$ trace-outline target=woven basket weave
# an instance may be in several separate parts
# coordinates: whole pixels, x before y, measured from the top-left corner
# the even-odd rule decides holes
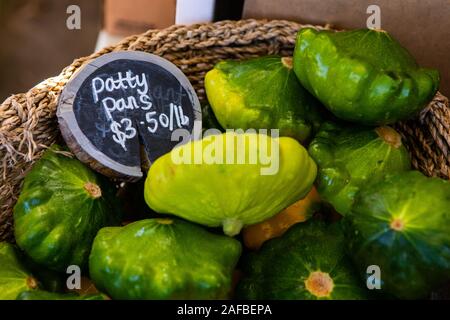
[[[39,158],[44,150],[60,138],[60,134],[55,116],[58,98],[62,90],[75,71],[92,59],[112,51],[133,50],[149,52],[163,57],[173,62],[185,73],[196,90],[201,101],[205,100],[203,81],[205,73],[217,62],[224,59],[241,59],[271,54],[292,55],[297,31],[305,26],[323,29],[328,27],[305,25],[294,22],[278,20],[241,20],[183,26],[173,26],[163,30],[150,30],[143,34],[129,37],[116,45],[108,47],[89,56],[77,59],[57,76],[43,81],[25,93],[13,95],[5,100],[0,106],[0,171],[1,175],[0,192],[0,240],[12,240],[12,209],[16,201],[23,178],[35,160]],[[450,177],[450,161],[449,157],[450,139],[450,112],[447,98],[438,93],[430,104],[416,119],[396,124],[412,157],[413,166],[429,176]]]

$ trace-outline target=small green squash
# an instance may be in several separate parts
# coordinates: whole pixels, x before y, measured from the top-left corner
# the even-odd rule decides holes
[[[0,300],[15,300],[19,294],[24,291],[35,290],[39,288],[39,283],[24,264],[23,261],[23,255],[14,245],[4,242],[0,242]]]
[[[241,61],[221,61],[210,71],[205,75],[205,88],[208,99],[220,124],[227,129],[280,129],[280,136],[289,136],[304,142],[318,126],[321,118],[319,111],[321,107],[319,102],[301,86],[292,69],[292,59],[287,57],[270,56]]]
[[[243,262],[243,277],[237,288],[237,297],[241,299],[298,300],[356,300],[368,298],[368,290],[364,288],[364,282],[359,279],[357,274],[345,252],[345,243],[344,236],[339,223],[328,225],[320,221],[311,220],[307,222],[294,225],[280,238],[271,239],[263,245],[260,251],[250,253]]]
[[[395,130],[387,126],[373,128],[344,126],[332,123],[324,123],[319,132],[309,146],[309,153],[318,165],[318,177],[316,182],[318,191],[322,200],[332,205],[337,212],[344,215],[351,209],[354,199],[360,188],[370,182],[380,181],[386,174],[409,170],[411,166],[409,155],[406,149],[402,144],[401,137]]]
[[[294,71],[303,86],[323,103],[333,114],[342,119],[370,125],[379,125],[390,124],[411,117],[426,106],[433,97],[439,87],[439,73],[435,70],[422,68],[418,66],[413,57],[394,39],[386,31],[364,29],[358,30],[337,32],[326,30],[320,31],[310,28],[304,28],[298,32],[294,54]]]
[[[132,223],[123,227],[110,227],[101,229],[95,239],[90,258],[90,275],[97,288],[115,299],[226,299],[231,289],[232,274],[241,252],[241,245],[237,240],[221,235],[216,235],[209,232],[196,225],[177,219],[148,219]]]
[[[450,182],[437,178],[429,178],[416,171],[409,171],[386,177],[383,181],[368,185],[361,190],[350,213],[344,218],[349,252],[360,271],[365,277],[367,267],[373,265],[379,266],[381,273],[381,290],[376,290],[401,298],[408,299],[425,298],[432,290],[445,284],[450,278]]]
[[[115,189],[106,181],[77,160],[67,156],[59,146],[54,145],[36,162],[31,170],[26,176],[18,201],[14,208],[14,217],[15,237],[18,245],[36,262],[53,270],[65,272],[68,265],[77,265],[83,268],[87,263],[92,242],[98,230],[105,226],[116,225],[120,223],[120,207],[115,197]]]
[[[207,136],[201,140],[193,141],[175,148],[169,153],[157,159],[150,168],[145,185],[145,198],[148,205],[157,212],[174,214],[188,220],[211,227],[223,226],[225,234],[233,236],[239,233],[242,227],[262,221],[278,213],[285,208],[306,196],[312,186],[316,176],[317,168],[305,149],[294,139],[288,137],[274,138],[264,135],[252,133],[239,134],[230,132],[224,134]],[[246,159],[240,163],[237,159],[241,156]],[[271,150],[266,158],[264,150]]]

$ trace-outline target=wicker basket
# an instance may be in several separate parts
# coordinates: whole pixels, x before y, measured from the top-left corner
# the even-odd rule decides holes
[[[0,240],[12,240],[12,209],[16,201],[24,175],[47,147],[59,139],[60,135],[55,115],[58,98],[63,88],[76,70],[94,58],[112,51],[131,50],[145,51],[162,56],[177,65],[188,77],[202,102],[205,98],[203,83],[204,74],[217,62],[224,59],[241,59],[271,54],[291,55],[294,47],[295,37],[298,30],[306,26],[295,22],[276,20],[241,20],[184,26],[176,25],[163,30],[150,30],[143,34],[129,37],[116,45],[106,48],[87,57],[77,59],[57,76],[47,79],[25,93],[13,95],[5,100],[0,107],[0,170],[1,174],[0,195]],[[396,124],[396,128],[402,133],[406,145],[412,157],[414,167],[430,176],[450,177],[449,158],[450,136],[450,112],[447,98],[438,93],[433,100],[417,119]],[[306,25],[320,29],[329,27]]]

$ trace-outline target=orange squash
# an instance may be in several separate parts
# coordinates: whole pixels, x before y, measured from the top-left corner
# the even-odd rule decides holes
[[[306,197],[293,204],[274,216],[262,222],[244,228],[243,233],[243,238],[245,246],[250,249],[255,250],[259,249],[264,242],[273,238],[280,236],[293,225],[300,222],[303,222],[310,218],[314,212],[319,207],[320,201],[319,195],[315,187],[313,187]]]
[[[80,289],[73,289],[73,291],[81,295],[98,294],[100,293],[98,289],[95,286],[93,282],[89,278],[82,276],[80,279],[80,285],[81,283]]]

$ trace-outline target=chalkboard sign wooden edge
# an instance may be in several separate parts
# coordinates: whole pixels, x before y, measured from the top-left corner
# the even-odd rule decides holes
[[[86,79],[97,69],[110,62],[122,59],[144,61],[159,65],[168,71],[179,80],[182,86],[188,94],[191,103],[193,107],[194,122],[202,122],[202,114],[200,102],[194,89],[187,78],[181,70],[169,61],[156,55],[144,52],[134,51],[118,51],[103,55],[91,61],[77,71],[68,82],[60,95],[56,112],[61,133],[68,147],[80,161],[87,164],[93,169],[108,177],[131,182],[136,181],[143,177],[142,168],[126,166],[115,161],[97,150],[81,130],[75,118],[73,111],[73,103],[78,91]],[[147,163],[146,167],[150,167],[151,163]]]

